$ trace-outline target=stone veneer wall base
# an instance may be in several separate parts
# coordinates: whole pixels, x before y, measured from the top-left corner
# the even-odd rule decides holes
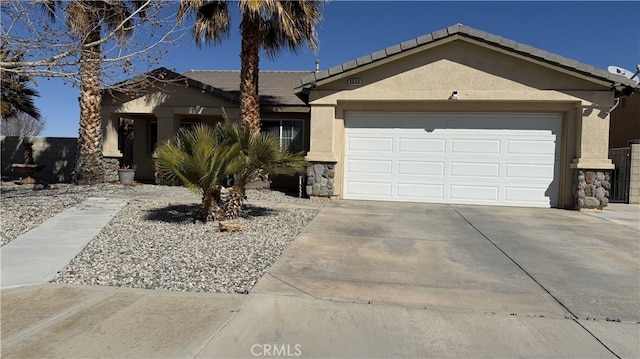
[[[610,172],[606,170],[588,169],[578,169],[576,173],[575,191],[574,192],[576,200],[576,209],[581,210],[589,210],[602,209],[608,205],[611,186],[610,181]]]
[[[334,186],[335,168],[336,162],[323,162],[311,161],[307,169],[307,179],[306,194],[310,197],[320,197],[331,198],[334,194]]]

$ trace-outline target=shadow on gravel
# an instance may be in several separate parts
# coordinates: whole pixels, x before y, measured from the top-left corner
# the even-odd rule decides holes
[[[179,205],[171,205],[164,207],[157,208],[147,211],[145,218],[146,220],[171,223],[184,223],[189,222],[193,223],[195,216],[199,210],[199,205],[195,204],[187,205],[189,204],[181,204]]]
[[[194,222],[194,219],[200,208],[199,204],[187,205],[189,204],[182,204],[178,205],[172,205],[148,210],[144,220],[172,223],[181,223]],[[265,207],[249,205],[244,204],[240,217],[247,219],[258,217],[270,216],[277,214],[277,210]]]
[[[270,208],[250,205],[245,204],[242,211],[240,217],[248,219],[254,217],[259,217],[275,215],[278,212],[275,210]]]

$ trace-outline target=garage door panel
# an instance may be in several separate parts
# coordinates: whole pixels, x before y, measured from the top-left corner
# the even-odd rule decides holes
[[[424,114],[417,115],[404,115],[394,116],[394,120],[396,125],[396,129],[401,133],[413,132],[416,128],[422,132],[430,132],[434,129],[439,128],[447,128],[450,122],[447,116],[442,115]]]
[[[496,154],[500,154],[501,142],[500,140],[491,140],[469,139],[453,139],[451,152],[454,154],[469,154],[482,155],[484,154],[489,155]]]
[[[537,187],[505,187],[505,195],[504,201],[507,203],[512,203],[520,205],[524,203],[528,204],[529,206],[542,207],[550,207],[550,201],[547,196],[548,187],[544,186],[539,186]]]
[[[450,199],[460,203],[475,203],[480,202],[498,203],[499,188],[498,186],[478,185],[468,185],[450,185]]]
[[[532,179],[548,180],[550,183],[554,178],[554,165],[528,164],[506,164],[506,175],[507,179]]]
[[[452,162],[451,165],[450,177],[471,177],[475,178],[479,177],[486,178],[493,178],[498,179],[500,172],[500,164],[496,163],[483,163],[461,162]]]
[[[354,174],[366,174],[379,175],[392,174],[393,162],[392,160],[375,160],[355,159],[351,159],[346,162],[348,172]]]
[[[452,126],[456,129],[491,130],[502,130],[502,121],[499,117],[493,116],[487,116],[479,115],[472,118],[465,116],[463,117],[453,116]]]
[[[425,153],[440,154],[444,154],[446,149],[446,140],[442,138],[432,139],[408,138],[404,138],[400,137],[399,140],[399,145],[398,152],[403,153]]]
[[[558,124],[558,115],[552,114],[519,114],[517,115],[507,115],[503,120],[503,128],[514,130],[522,130],[526,131],[530,130],[534,130],[542,135],[550,135],[554,134],[559,135],[560,127]]]
[[[424,200],[439,202],[443,201],[444,197],[444,185],[440,184],[409,183],[399,183],[397,187],[397,198],[413,201],[426,201]]]
[[[350,181],[345,184],[347,188],[347,192],[355,196],[360,196],[360,199],[387,199],[391,197],[392,191],[392,182],[383,182],[379,181],[375,182],[359,181]]]
[[[382,152],[391,153],[393,149],[393,138],[385,137],[354,137],[349,138],[347,145],[347,150],[351,152],[355,152],[360,151],[369,153],[370,152]]]
[[[558,114],[359,114],[347,113],[345,124],[345,164],[344,197],[348,199],[362,199],[449,203],[547,207],[556,205],[559,185],[562,116]],[[364,127],[352,127],[353,123]]]
[[[369,114],[365,115],[354,114],[349,116],[349,128],[361,130],[367,133],[373,133],[382,132],[386,129],[394,128],[396,123],[389,121],[387,116],[381,116]]]
[[[507,140],[506,151],[508,155],[517,155],[515,156],[524,155],[530,156],[535,155],[543,155],[554,156],[556,149],[556,143],[548,140]]]
[[[445,161],[414,161],[398,160],[398,165],[397,174],[400,176],[412,175],[431,176],[444,176],[445,172]]]

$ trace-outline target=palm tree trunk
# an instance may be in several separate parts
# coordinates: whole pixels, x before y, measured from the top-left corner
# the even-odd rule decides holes
[[[102,153],[103,151],[101,119],[101,103],[100,74],[101,50],[99,44],[82,50],[80,58],[80,75],[81,79],[80,98],[80,124],[78,142],[78,149],[75,166],[74,182],[78,184],[92,184],[104,182],[104,169]],[[83,40],[84,44],[100,40],[100,25],[95,25]],[[98,24],[98,20],[93,24]]]
[[[240,108],[242,120],[254,134],[260,132],[260,106],[258,89],[259,69],[260,27],[260,19],[258,14],[245,14],[242,19],[241,30],[242,35],[241,52]]]

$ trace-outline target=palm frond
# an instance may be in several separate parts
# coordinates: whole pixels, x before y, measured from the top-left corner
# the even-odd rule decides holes
[[[193,36],[197,46],[202,46],[202,44],[211,45],[219,43],[223,40],[228,38],[230,33],[230,12],[227,1],[184,0],[181,0],[178,9],[178,23],[182,24],[187,17],[191,14],[195,14],[195,21],[193,27]]]

